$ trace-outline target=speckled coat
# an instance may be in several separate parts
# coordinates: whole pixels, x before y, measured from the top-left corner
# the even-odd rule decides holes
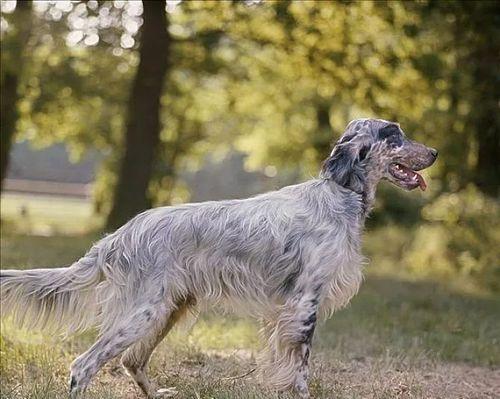
[[[372,207],[378,182],[385,178],[405,188],[414,188],[415,181],[398,179],[387,171],[392,162],[401,162],[416,169],[431,165],[435,158],[430,148],[407,140],[397,124],[377,119],[362,119],[351,122],[325,162],[319,178],[247,199],[209,202],[151,209],[137,216],[115,232],[96,243],[86,255],[68,268],[21,271],[5,270],[0,273],[2,312],[13,313],[21,325],[24,321],[33,326],[67,326],[67,333],[98,325],[101,333],[96,343],[72,363],[70,388],[73,396],[85,389],[91,379],[108,360],[123,353],[123,365],[149,398],[164,395],[165,391],[156,391],[146,375],[146,367],[152,351],[176,322],[190,310],[217,306],[251,315],[260,320],[264,346],[259,360],[264,382],[280,390],[294,388],[301,397],[308,398],[308,362],[312,338],[317,320],[346,305],[358,290],[362,279],[363,258],[360,249],[364,220]]]

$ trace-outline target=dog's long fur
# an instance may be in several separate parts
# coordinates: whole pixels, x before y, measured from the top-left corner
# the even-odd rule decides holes
[[[365,218],[371,209],[377,183],[382,178],[392,179],[387,173],[388,162],[398,160],[418,170],[433,163],[428,148],[405,139],[401,130],[397,126],[402,145],[396,146],[380,131],[396,124],[382,120],[364,119],[351,122],[324,165],[320,178],[248,199],[210,202],[152,209],[137,216],[115,232],[96,243],[85,256],[66,269],[5,270],[0,273],[2,313],[14,315],[17,322],[32,327],[65,326],[67,333],[98,326],[101,335],[93,346],[73,362],[71,369],[71,391],[73,395],[86,388],[90,380],[107,361],[124,352],[122,362],[148,397],[157,395],[146,375],[145,369],[152,351],[180,317],[201,304],[219,305],[252,315],[261,320],[265,347],[260,358],[261,370],[273,370],[265,375],[268,383],[280,390],[294,388],[303,397],[307,397],[308,357],[316,321],[345,306],[357,291],[361,283],[363,259],[360,252],[360,240]]]

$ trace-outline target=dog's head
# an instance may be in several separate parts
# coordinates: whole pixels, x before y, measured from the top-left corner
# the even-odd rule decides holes
[[[424,191],[426,187],[425,179],[416,172],[432,165],[436,159],[438,152],[434,149],[408,139],[398,124],[380,119],[358,119],[349,123],[344,133],[336,143],[330,155],[324,162],[320,177],[333,180],[340,185],[361,194],[368,185],[376,185],[382,178],[387,180],[399,187],[409,190],[419,187]]]

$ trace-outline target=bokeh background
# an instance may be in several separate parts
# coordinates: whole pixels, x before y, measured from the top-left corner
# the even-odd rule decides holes
[[[82,254],[92,241],[148,207],[225,198],[241,198],[318,176],[319,166],[349,120],[360,117],[378,117],[399,122],[410,137],[440,150],[438,162],[424,174],[429,186],[428,191],[405,193],[385,183],[380,184],[375,211],[367,224],[365,251],[369,258],[367,291],[353,302],[352,316],[324,328],[326,336],[333,331],[345,340],[329,349],[350,365],[354,325],[363,325],[375,333],[359,351],[381,362],[389,346],[398,357],[410,347],[439,362],[450,361],[499,369],[500,218],[499,191],[500,171],[500,4],[496,1],[143,1],[1,1],[1,88],[2,268],[59,266]],[[215,317],[194,331],[195,343],[209,364],[217,332],[230,331],[227,348],[253,348],[252,327],[234,322],[232,330]],[[37,338],[25,333],[31,349],[6,358],[0,367],[11,370],[1,382],[13,397],[35,395],[31,382],[41,381],[29,373],[19,393],[10,378],[31,359],[43,369]],[[432,390],[414,388],[418,376],[411,380],[370,388],[362,397],[383,393],[432,397]],[[472,380],[474,398],[500,391],[498,372],[478,388]],[[20,333],[3,324],[2,344]],[[319,383],[315,394],[329,398],[330,391]],[[382,311],[386,321],[374,317]]]

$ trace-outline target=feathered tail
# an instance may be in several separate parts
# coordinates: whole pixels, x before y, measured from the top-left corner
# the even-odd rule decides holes
[[[33,328],[45,328],[60,329],[67,326],[68,334],[88,328],[96,324],[99,311],[99,302],[96,287],[101,279],[101,272],[98,263],[98,250],[94,247],[82,258],[67,268],[40,269],[26,270],[0,270],[0,310],[3,316],[12,315],[16,324]]]

